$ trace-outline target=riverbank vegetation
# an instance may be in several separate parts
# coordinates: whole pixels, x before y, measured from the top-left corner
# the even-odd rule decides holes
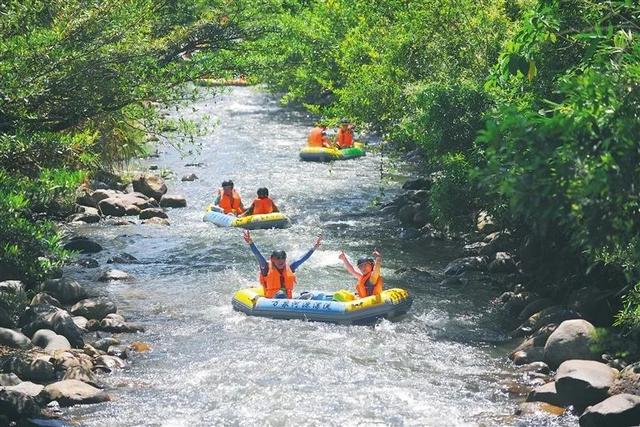
[[[67,216],[73,209],[77,185],[96,177],[98,171],[109,171],[119,163],[146,151],[145,135],[161,132],[163,125],[158,108],[190,97],[183,84],[213,72],[223,76],[228,72],[224,59],[236,51],[243,41],[252,40],[262,33],[269,13],[268,4],[238,1],[127,0],[86,2],[74,0],[69,1],[22,0],[3,2],[0,7],[0,190],[0,280],[17,279],[32,285],[53,274],[67,256],[59,247],[60,238],[51,220]]]
[[[587,284],[624,297],[624,304],[615,321],[636,334],[640,326],[639,164],[640,106],[640,6],[630,1],[566,0],[474,1],[422,0],[413,2],[344,0],[296,3],[276,21],[280,30],[257,41],[258,53],[247,69],[275,90],[284,93],[283,102],[297,102],[325,117],[330,124],[343,116],[383,134],[393,145],[404,150],[419,148],[427,159],[425,173],[436,177],[430,198],[432,222],[449,230],[468,231],[474,215],[483,209],[519,238],[531,261],[525,268],[532,276],[533,289],[563,298]]]

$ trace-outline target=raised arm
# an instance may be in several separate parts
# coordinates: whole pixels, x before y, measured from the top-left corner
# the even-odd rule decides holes
[[[243,235],[244,240],[249,244],[251,250],[254,254],[258,260],[262,276],[266,276],[268,273],[268,263],[255,244],[252,240],[249,230],[244,230]]]
[[[375,248],[373,252],[374,260],[374,266],[371,277],[371,280],[374,284],[379,279],[381,272],[381,267],[382,257],[380,252],[376,249]]]
[[[343,251],[341,251],[338,257],[343,263],[348,272],[353,275],[356,279],[360,279],[361,275],[353,266],[346,255]]]
[[[290,267],[292,271],[296,271],[296,269],[310,257],[313,253],[321,244],[322,239],[322,235],[321,234],[317,236],[317,237],[313,247],[299,259],[295,261],[290,264]]]

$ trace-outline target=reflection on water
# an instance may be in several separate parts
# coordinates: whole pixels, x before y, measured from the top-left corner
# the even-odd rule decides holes
[[[457,255],[454,247],[444,242],[399,240],[400,226],[392,219],[380,217],[372,202],[380,196],[380,157],[373,154],[359,160],[322,164],[299,162],[297,153],[313,120],[301,112],[279,108],[275,98],[251,88],[236,88],[215,99],[203,99],[182,112],[189,118],[210,114],[221,124],[213,133],[200,138],[202,153],[185,158],[169,147],[154,163],[174,171],[178,179],[167,182],[171,193],[185,194],[189,208],[170,210],[171,227],[136,226],[114,227],[88,226],[81,230],[109,248],[97,257],[102,264],[112,254],[123,251],[138,257],[140,264],[114,265],[135,276],[135,283],[98,285],[95,271],[78,269],[77,273],[99,292],[109,292],[129,319],[142,322],[148,330],[141,338],[154,348],[150,353],[134,356],[132,367],[105,378],[114,399],[109,403],[69,409],[68,415],[81,425],[160,426],[259,425],[391,425],[396,426],[489,425],[575,425],[575,420],[554,420],[544,417],[514,419],[515,402],[500,390],[500,381],[516,378],[504,361],[504,351],[486,343],[502,339],[499,329],[486,314],[488,298],[495,292],[483,286],[442,287],[438,276],[446,262]],[[383,270],[387,287],[405,287],[416,296],[411,313],[396,322],[384,321],[375,327],[345,326],[254,318],[232,311],[230,300],[235,290],[254,283],[258,265],[236,229],[221,229],[202,222],[203,209],[210,203],[221,180],[232,179],[248,205],[258,187],[267,186],[277,205],[294,219],[291,229],[253,231],[254,240],[264,253],[280,247],[293,257],[303,254],[321,231],[326,243],[299,269],[299,289],[336,290],[355,286],[336,256],[343,249],[354,259],[380,247],[384,257]],[[181,183],[179,177],[195,171],[199,180]],[[392,184],[383,197],[391,197],[398,189]],[[185,163],[205,163],[201,168],[185,167]]]

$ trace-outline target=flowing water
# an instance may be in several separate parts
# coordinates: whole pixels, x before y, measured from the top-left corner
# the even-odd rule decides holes
[[[109,294],[129,320],[143,323],[148,332],[126,340],[140,339],[151,344],[153,352],[132,355],[131,367],[103,377],[114,400],[104,404],[73,407],[64,414],[71,423],[90,426],[201,426],[218,425],[329,426],[379,425],[408,426],[509,425],[575,425],[575,418],[513,417],[516,402],[501,388],[518,377],[505,361],[506,348],[490,344],[504,338],[487,307],[496,291],[475,283],[448,287],[438,284],[445,263],[459,255],[455,246],[442,241],[404,239],[398,221],[381,215],[375,201],[387,201],[400,190],[397,181],[380,179],[381,161],[387,161],[379,155],[330,164],[299,162],[298,152],[314,119],[299,111],[281,108],[276,98],[253,88],[234,88],[214,97],[208,94],[179,112],[184,117],[197,119],[208,114],[219,126],[197,140],[203,149],[185,158],[174,148],[163,145],[160,158],[149,161],[174,171],[178,178],[168,181],[169,192],[186,195],[189,208],[169,210],[171,226],[84,226],[76,230],[101,242],[106,249],[96,257],[103,266],[108,256],[124,251],[137,257],[142,263],[112,266],[133,274],[135,282],[98,284],[96,270],[72,270],[96,292]],[[233,291],[256,283],[257,263],[237,229],[222,229],[201,221],[203,212],[222,180],[233,179],[247,205],[258,187],[266,186],[279,207],[294,219],[291,229],[253,232],[254,241],[264,254],[282,248],[293,258],[305,253],[318,233],[324,234],[324,243],[298,271],[299,289],[335,290],[355,286],[337,258],[342,249],[353,259],[370,253],[377,246],[382,252],[386,287],[406,287],[415,297],[412,309],[404,318],[370,327],[273,320],[248,317],[231,309]],[[200,179],[182,183],[178,177],[194,171]],[[196,168],[184,165],[203,161],[204,166]]]

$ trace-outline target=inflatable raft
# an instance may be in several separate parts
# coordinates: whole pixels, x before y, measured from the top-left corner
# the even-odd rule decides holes
[[[213,210],[210,206],[202,221],[210,222],[222,227],[237,227],[251,230],[255,229],[286,228],[290,226],[290,220],[283,214],[279,212],[267,214],[250,215],[243,217],[237,217],[233,215],[223,213]]]
[[[363,156],[365,155],[364,144],[362,143],[356,142],[352,148],[340,149],[336,148],[314,147],[304,147],[300,152],[300,159],[306,161],[327,162],[337,160],[346,160]]]
[[[352,325],[371,324],[382,318],[393,318],[407,313],[411,306],[413,299],[406,290],[394,288],[383,291],[380,296],[374,296],[348,301],[335,301],[334,294],[318,293],[311,299],[274,299],[264,297],[263,287],[244,289],[237,291],[232,300],[233,308],[250,316],[258,316],[276,319],[295,319]],[[346,290],[338,292],[344,294]]]

